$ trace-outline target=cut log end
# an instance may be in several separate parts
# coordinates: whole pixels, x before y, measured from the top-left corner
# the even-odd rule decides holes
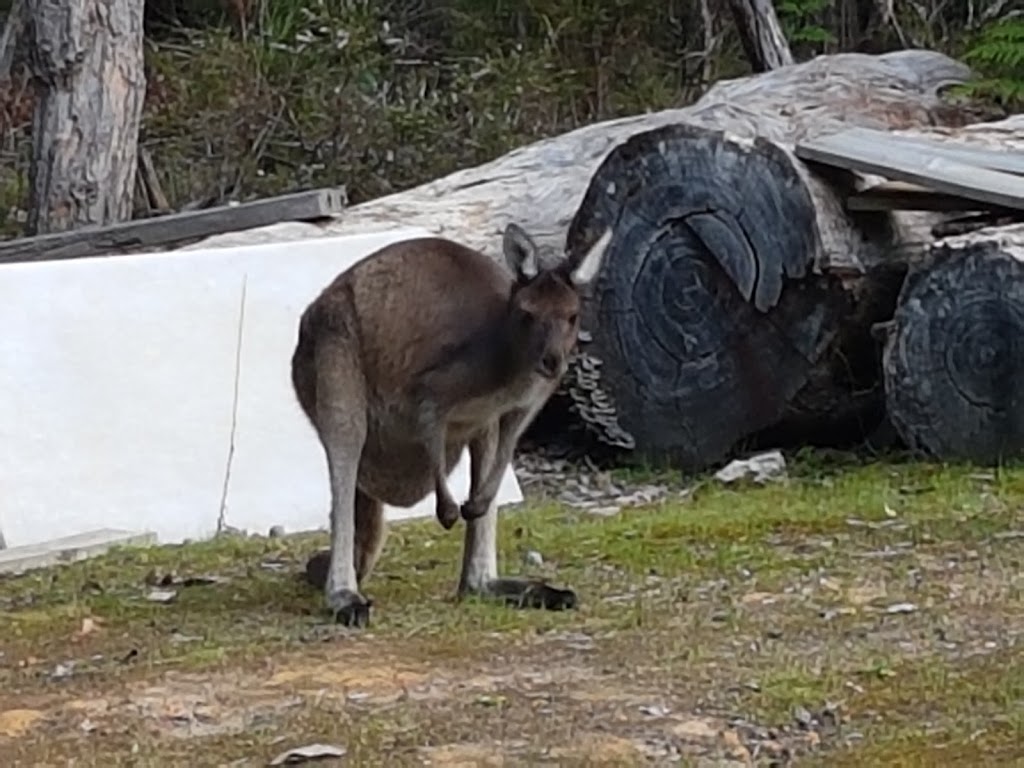
[[[595,427],[607,434],[608,409],[618,410],[617,422],[644,455],[684,466],[704,466],[724,456],[740,439],[779,421],[792,397],[805,383],[835,332],[836,315],[846,307],[837,282],[809,272],[821,249],[813,200],[789,158],[768,141],[736,142],[717,132],[686,125],[673,125],[635,135],[611,152],[596,172],[568,233],[567,250],[582,253],[610,224],[615,232],[605,266],[585,307],[584,320],[594,339],[586,348],[591,374],[599,360],[603,422]]]
[[[928,264],[907,278],[884,351],[884,375],[889,416],[900,435],[910,448],[940,459],[965,460],[986,464],[1024,455],[1024,227],[1019,241],[988,239],[980,232],[972,240],[937,246]]]

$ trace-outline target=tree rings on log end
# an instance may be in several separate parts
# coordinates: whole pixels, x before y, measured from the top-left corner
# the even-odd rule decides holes
[[[1024,454],[1024,263],[992,242],[979,242],[960,247],[939,246],[929,264],[911,274],[905,283],[884,352],[883,363],[887,405],[891,421],[909,448],[941,459],[966,460],[987,464]]]
[[[821,248],[813,199],[786,153],[768,141],[738,142],[721,133],[687,125],[672,125],[634,135],[611,152],[594,175],[567,234],[567,252],[581,255],[610,225],[614,233],[604,265],[585,304],[584,327],[594,335],[585,352],[602,363],[601,386],[615,404],[617,422],[634,439],[637,453],[684,467],[701,468],[723,458],[738,441],[778,422],[834,337],[838,314],[847,311],[836,281],[810,273]]]

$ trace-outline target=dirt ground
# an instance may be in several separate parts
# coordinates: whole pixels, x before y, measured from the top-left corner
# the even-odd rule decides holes
[[[376,609],[369,631],[349,631],[328,624],[320,596],[297,578],[308,554],[327,543],[323,534],[271,538],[230,536],[190,545],[119,551],[105,557],[0,580],[0,764],[14,766],[258,766],[293,748],[320,742],[346,753],[332,764],[370,766],[672,766],[941,766],[1024,765],[1024,601],[1024,468],[992,471],[918,464],[828,464],[802,459],[791,466],[788,479],[758,487],[667,480],[672,491],[652,504],[599,515],[536,498],[502,515],[502,568],[541,575],[578,590],[578,611],[539,612],[453,599],[461,531],[443,532],[434,520],[395,525],[382,563],[365,589]]]

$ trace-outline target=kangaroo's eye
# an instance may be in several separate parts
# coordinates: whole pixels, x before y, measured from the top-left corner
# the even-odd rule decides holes
[[[570,316],[568,321],[570,325],[575,325],[578,319],[578,314],[574,314]]]

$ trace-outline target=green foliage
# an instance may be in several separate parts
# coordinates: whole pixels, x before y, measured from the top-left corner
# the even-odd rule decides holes
[[[748,72],[729,15],[721,4],[710,3],[714,18],[709,35],[697,0],[317,0],[146,0],[147,90],[142,136],[172,206],[233,191],[244,200],[302,187],[345,184],[353,203],[388,194],[491,159],[519,145],[600,120],[682,105],[693,100],[710,81]],[[775,4],[796,59],[861,46],[863,37],[884,39],[874,10],[852,18],[850,5],[827,0],[778,0]],[[0,210],[16,212],[0,220],[0,236],[19,234],[27,193],[32,89],[19,86],[0,91],[0,134]],[[990,25],[970,44],[966,57],[982,74],[971,94],[1019,106],[1022,98],[1022,19]],[[964,5],[949,3],[934,25],[899,16],[908,39],[942,49],[959,40],[969,19]],[[247,7],[244,36],[235,8]]]
[[[284,0],[262,4],[245,41],[227,28],[189,32],[184,40],[151,39],[148,53],[151,81],[144,128],[170,199],[179,204],[239,178],[246,195],[265,195],[300,186],[345,183],[354,202],[392,192],[494,157],[518,145],[599,119],[677,105],[693,81],[678,56],[689,44],[678,19],[686,18],[686,2],[674,0],[645,20],[646,0],[533,0],[525,5],[498,0],[453,0],[427,8],[396,0]],[[699,16],[687,28],[699,33]]]
[[[1024,109],[1024,17],[1007,17],[983,28],[964,52],[963,59],[980,73],[980,77],[965,89],[973,95],[993,99],[1012,110]]]
[[[784,32],[792,47],[797,50],[806,49],[806,53],[820,53],[836,42],[836,38],[826,25],[827,13],[834,4],[832,0],[781,0],[776,8]]]

